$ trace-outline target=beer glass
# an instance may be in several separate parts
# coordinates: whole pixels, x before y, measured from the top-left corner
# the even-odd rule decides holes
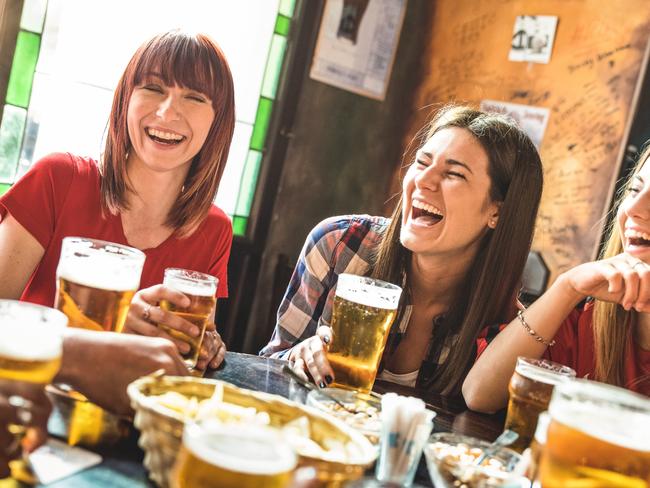
[[[166,300],[161,300],[160,307],[196,325],[201,333],[196,337],[191,337],[181,332],[159,324],[168,334],[189,344],[190,348],[189,352],[182,355],[185,362],[189,369],[194,369],[197,363],[205,331],[216,304],[216,295],[218,279],[213,276],[195,271],[168,267],[165,271],[163,284],[184,294],[190,299],[190,305],[186,307],[179,307]]]
[[[9,300],[0,300],[0,378],[4,379],[21,381],[46,385],[52,382],[60,367],[62,352],[63,333],[68,321],[67,317],[60,312],[51,308],[24,302]]]
[[[175,465],[172,476],[172,488],[259,488],[283,488],[289,486],[297,460],[293,450],[279,432],[273,428],[243,424],[223,424],[214,420],[205,420],[195,423],[186,423],[183,435],[183,444]]]
[[[510,429],[518,433],[520,437],[509,447],[520,452],[529,445],[533,438],[537,424],[539,414],[548,408],[554,386],[569,378],[575,377],[576,372],[569,367],[543,359],[535,359],[518,357],[515,371],[509,383],[509,395],[510,395],[505,424],[505,429]]]
[[[63,241],[57,272],[57,292],[54,306],[68,316],[70,326],[92,330],[121,332],[125,322],[132,297],[138,289],[145,258],[145,254],[137,249],[105,241],[78,237],[65,237]]]
[[[402,290],[398,286],[371,278],[342,273],[338,278],[338,282],[333,303],[331,326],[333,333],[333,338],[327,354],[327,358],[335,374],[334,385],[363,392],[369,392],[372,388],[391,325],[395,318]]]
[[[0,379],[26,382],[44,386],[50,384],[60,369],[63,344],[63,336],[68,320],[64,314],[52,308],[13,300],[0,300]],[[10,465],[14,476],[24,481],[29,481],[32,475],[29,465],[22,460],[14,460]],[[11,424],[6,427],[15,439],[19,443],[27,433],[27,426],[16,424]],[[17,398],[21,401],[29,404],[29,400]]]
[[[556,386],[549,406],[550,422],[547,433],[546,444],[542,453],[539,471],[539,481],[544,488],[575,486],[588,487],[650,487],[650,398],[610,385],[580,379],[566,382]]]

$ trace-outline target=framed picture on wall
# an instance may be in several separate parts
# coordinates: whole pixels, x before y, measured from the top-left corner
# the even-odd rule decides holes
[[[310,73],[311,78],[327,84],[378,100],[384,99],[397,47],[406,6],[406,0],[328,0],[324,10]]]

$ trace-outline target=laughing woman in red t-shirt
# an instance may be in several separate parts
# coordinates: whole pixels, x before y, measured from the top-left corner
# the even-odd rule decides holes
[[[52,306],[55,294],[55,272],[64,236],[79,236],[105,240],[135,247],[144,251],[147,256],[138,293],[133,300],[125,328],[127,332],[173,339],[156,326],[158,322],[187,332],[196,327],[156,306],[164,297],[182,306],[188,298],[161,285],[165,267],[187,268],[215,275],[219,280],[217,297],[227,297],[227,265],[232,237],[231,221],[213,202],[226,162],[235,124],[233,79],[221,49],[208,36],[174,31],[153,37],[139,48],[130,61],[117,86],[109,119],[105,148],[100,162],[66,153],[52,154],[42,159],[0,199],[0,297],[15,298]],[[223,358],[225,347],[213,325],[207,334],[198,367],[217,366]],[[187,344],[174,340],[182,353],[188,349]]]
[[[543,296],[509,324],[492,342],[477,361],[467,378],[463,392],[470,408],[483,411],[493,411],[505,406],[508,396],[507,384],[514,369],[517,356],[539,357],[543,356],[576,369],[578,376],[621,386],[650,396],[650,162],[650,146],[641,156],[617,205],[617,217],[609,230],[609,238],[601,260],[580,265],[562,274]],[[586,305],[576,309],[586,298],[590,298]]]

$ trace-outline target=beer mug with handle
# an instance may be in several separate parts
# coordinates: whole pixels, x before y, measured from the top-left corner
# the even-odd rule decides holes
[[[333,304],[331,324],[333,338],[327,354],[327,358],[335,374],[334,385],[366,392],[372,389],[391,325],[395,319],[402,289],[396,285],[368,277],[346,274],[340,274],[338,280]]]
[[[190,348],[189,352],[182,355],[185,362],[189,369],[195,368],[198,360],[205,331],[215,308],[218,279],[213,276],[195,271],[176,268],[167,268],[165,271],[163,284],[184,294],[190,299],[190,305],[186,307],[179,307],[167,300],[161,300],[160,307],[194,324],[201,331],[197,337],[191,337],[179,331],[160,325],[170,335],[189,344]]]
[[[54,306],[68,316],[70,326],[99,331],[121,332],[125,322],[133,295],[138,289],[146,255],[137,249],[105,241],[79,237],[67,237],[63,239],[60,258],[56,273],[57,279],[57,291]]]
[[[561,383],[555,387],[549,407],[550,422],[539,468],[539,481],[544,488],[557,488],[571,486],[623,488],[644,487],[650,486],[650,398],[613,386],[582,379],[577,379]]]
[[[516,367],[509,384],[509,400],[506,419],[504,428],[515,431],[520,437],[509,447],[521,453],[530,444],[533,439],[540,413],[547,410],[550,401],[554,386],[561,382],[576,376],[576,372],[571,368],[548,360],[528,358],[519,356],[517,360]]]

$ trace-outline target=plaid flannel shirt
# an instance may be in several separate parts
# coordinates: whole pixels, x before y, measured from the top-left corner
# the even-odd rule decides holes
[[[317,225],[309,234],[303,247],[293,274],[278,311],[276,326],[269,343],[260,351],[260,355],[278,358],[286,358],[294,345],[314,335],[319,325],[329,325],[331,320],[332,306],[339,273],[363,275],[370,273],[370,264],[379,243],[390,222],[388,218],[365,215],[347,215],[328,218]],[[477,340],[477,357],[501,328],[496,324],[482,330]],[[395,346],[406,331],[411,315],[411,304],[406,306],[396,333]],[[450,345],[446,343],[439,351],[435,358],[429,358],[429,369],[443,363],[447,356]],[[437,326],[441,321],[437,320],[433,323]]]

